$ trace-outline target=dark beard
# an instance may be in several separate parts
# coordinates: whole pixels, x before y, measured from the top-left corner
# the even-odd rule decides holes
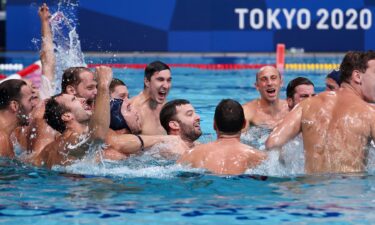
[[[29,117],[24,114],[22,113],[24,112],[19,112],[18,116],[17,114],[18,120],[18,126],[29,126]]]
[[[25,113],[23,108],[21,108],[18,112],[17,116],[18,120],[18,125],[21,126],[27,126],[29,125],[29,121],[28,117],[29,118]]]
[[[194,142],[195,141],[200,137],[202,133],[201,131],[196,131],[193,126],[193,128],[190,128],[185,124],[181,122],[179,122],[179,124],[181,128],[181,138],[190,142]]]

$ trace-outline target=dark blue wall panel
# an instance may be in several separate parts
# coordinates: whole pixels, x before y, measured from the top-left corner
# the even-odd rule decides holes
[[[319,52],[375,49],[375,0],[274,0],[164,0],[160,1],[152,0],[83,0],[69,1],[72,5],[58,4],[58,0],[47,1],[53,13],[58,9],[62,11],[75,21],[84,51],[128,51],[201,52],[267,52],[274,51],[277,43],[285,43],[287,48],[294,47],[303,48],[307,51]],[[37,46],[31,42],[35,38],[40,38],[40,26],[37,14],[37,7],[42,1],[31,2],[24,0],[7,0],[6,50],[35,50]],[[240,28],[240,14],[234,11],[241,8],[246,11],[243,18],[244,26]],[[354,10],[356,15],[353,27],[348,26]],[[323,25],[329,27],[325,29],[318,25],[322,22],[325,12],[328,16]],[[285,13],[295,15],[288,25]],[[263,17],[263,26],[256,27],[260,22],[259,11]],[[268,20],[269,16],[273,15],[275,20]],[[250,14],[254,20],[250,21]],[[303,27],[308,22],[309,26]]]

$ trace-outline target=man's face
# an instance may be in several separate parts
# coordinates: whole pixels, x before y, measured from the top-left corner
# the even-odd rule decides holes
[[[295,105],[296,105],[302,101],[303,100],[310,97],[315,96],[314,86],[312,85],[308,85],[302,84],[295,87],[295,92],[292,99],[288,98],[288,103],[289,109],[293,109]]]
[[[63,94],[56,99],[57,100],[59,104],[63,104],[78,122],[83,122],[87,121],[91,118],[92,114],[91,107],[87,104],[85,99],[77,97],[74,95],[67,94]]]
[[[32,81],[28,79],[23,79],[31,89],[32,91],[33,98],[32,100],[34,105],[37,105],[40,101],[39,91],[38,87],[36,87]]]
[[[273,102],[279,98],[279,93],[282,83],[281,77],[279,73],[276,68],[269,66],[265,66],[267,67],[262,68],[260,72],[258,74],[257,79],[255,85],[260,94],[262,99],[266,100],[268,102]]]
[[[181,105],[176,107],[177,115],[176,113],[176,118],[180,128],[180,135],[182,139],[186,139],[192,141],[192,142],[196,140],[200,137],[202,133],[200,125],[200,115],[196,114],[195,110],[191,104],[184,104],[186,105]]]
[[[21,88],[21,98],[18,104],[19,104],[19,108],[17,113],[18,121],[18,125],[23,126],[27,126],[29,123],[29,115],[30,113],[36,105],[36,103],[34,100],[32,90],[28,85],[23,85]]]
[[[137,134],[141,132],[141,122],[139,114],[137,110],[133,107],[128,99],[127,99],[125,100],[124,100],[122,105],[121,108],[121,112],[132,134]]]
[[[366,101],[373,103],[375,103],[375,59],[373,60],[368,61],[368,67],[366,71],[362,74],[361,73],[361,78],[362,92]]]
[[[148,87],[151,98],[155,101],[160,104],[164,103],[171,87],[171,81],[172,79],[170,70],[163,70],[159,72],[155,72],[151,77],[150,81],[148,81],[145,77],[145,83],[146,87]]]
[[[79,76],[80,76],[81,82],[77,85],[76,89],[77,97],[84,98],[91,107],[97,95],[97,83],[95,80],[94,75],[92,72],[86,71],[82,71],[84,72],[81,72]]]
[[[129,94],[128,89],[126,86],[122,85],[117,85],[119,86],[116,86],[111,94],[111,98],[114,99],[118,99],[127,100],[129,98]]]
[[[325,82],[326,84],[326,89],[324,90],[329,91],[335,91],[339,89],[340,87],[336,82],[334,79],[328,77],[325,81],[327,82]]]

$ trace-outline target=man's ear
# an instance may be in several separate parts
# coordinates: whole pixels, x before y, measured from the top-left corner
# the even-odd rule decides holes
[[[145,87],[149,88],[150,84],[150,82],[147,78],[146,76],[144,79],[144,83]]]
[[[12,100],[10,103],[9,107],[12,112],[16,113],[19,109],[19,103],[16,101]]]
[[[61,119],[66,122],[67,122],[73,119],[74,117],[72,113],[70,112],[66,112],[62,114]]]
[[[180,129],[180,126],[178,122],[177,121],[173,121],[173,120],[168,123],[170,124],[168,124],[171,129],[176,130]]]
[[[294,102],[293,104],[293,100],[294,99],[290,98],[285,99],[287,100],[287,102],[289,109],[293,108]]]
[[[360,84],[361,86],[362,82],[362,76],[359,70],[353,70],[352,75],[352,77],[351,77],[353,81],[357,84]]]
[[[254,86],[256,89],[256,90],[260,91],[259,90],[258,86],[257,81],[255,81]]]
[[[76,89],[76,88],[71,85],[68,85],[66,88],[66,93],[72,95],[76,95],[77,94]]]

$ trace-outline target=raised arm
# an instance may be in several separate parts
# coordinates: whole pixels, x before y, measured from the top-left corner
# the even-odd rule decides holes
[[[290,112],[289,112],[283,120],[276,127],[271,133],[267,140],[265,144],[267,149],[278,148],[282,146],[287,142],[296,136],[301,131],[302,113],[302,109],[301,104],[300,104]]]
[[[109,130],[110,120],[110,102],[109,85],[112,79],[112,68],[104,66],[100,66],[96,68],[97,90],[98,90],[95,102],[94,111],[89,123],[89,129],[93,132],[90,137],[94,139],[106,140],[105,139]]]
[[[55,78],[55,61],[54,49],[53,40],[49,19],[51,15],[50,14],[48,6],[44,3],[39,9],[38,13],[41,21],[41,30],[42,42],[40,54],[41,64],[42,62],[42,74],[52,82],[54,82]]]

